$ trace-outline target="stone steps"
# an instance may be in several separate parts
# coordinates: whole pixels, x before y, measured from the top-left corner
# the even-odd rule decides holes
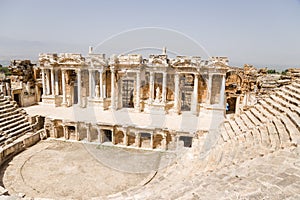
[[[235,136],[235,135],[234,131],[233,131],[231,126],[229,122],[224,122],[224,126],[226,133],[226,135],[222,133],[224,140],[227,141],[234,138]]]
[[[299,101],[300,101],[300,95],[298,89],[293,87],[290,85],[289,86],[285,86],[287,87],[281,89],[281,91],[282,91],[288,95],[292,97],[293,97]]]
[[[272,122],[269,122],[266,126],[267,129],[269,134],[271,145],[274,150],[278,149],[279,147],[280,149],[280,141],[278,133],[275,126]]]
[[[26,118],[25,120],[24,116],[22,116],[23,119],[20,118],[20,120],[15,121],[15,119],[10,120],[10,122],[6,125],[2,127],[0,127],[0,131],[4,131],[5,132],[9,130],[13,127],[14,128],[18,125],[23,123],[26,122]]]
[[[158,173],[154,180],[144,187],[139,188],[127,193],[128,197],[135,199],[201,199],[201,195],[206,194],[206,190],[210,190],[209,197],[213,199],[219,199],[218,180],[213,178],[218,172],[240,166],[252,159],[259,159],[277,152],[282,148],[287,149],[300,144],[299,123],[300,125],[300,112],[295,103],[299,100],[297,95],[300,88],[300,84],[296,85],[291,86],[292,90],[292,97],[281,90],[276,92],[268,98],[262,99],[252,108],[231,119],[226,120],[221,130],[221,138],[217,145],[212,148],[204,159],[194,166],[191,163],[181,167],[176,164],[167,169],[166,174]],[[207,184],[202,182],[204,174],[208,174],[212,177]],[[227,183],[226,179],[232,179],[228,174],[223,180]],[[120,195],[118,199],[126,199],[124,195]],[[213,186],[208,183],[215,183]],[[189,164],[191,168],[186,168]],[[158,191],[154,194],[153,195],[153,191]]]
[[[6,104],[1,106],[0,105],[0,110],[2,110],[13,107],[15,105],[10,104]]]
[[[277,107],[275,108],[278,109],[278,107],[282,107],[281,108],[289,118],[292,121],[299,131],[300,131],[300,116],[294,111],[296,110],[294,105],[289,105],[283,102],[282,101],[282,100],[277,97],[273,95],[271,95],[271,97],[274,101],[278,101],[280,102],[280,106],[279,104],[273,104],[273,107]],[[286,107],[283,107],[284,106]]]
[[[248,130],[248,129],[244,122],[241,118],[242,117],[236,117],[234,121],[235,121],[242,132],[242,133],[246,133]]]
[[[245,111],[245,113],[247,116],[255,126],[259,126],[263,123],[260,121],[261,116],[262,117],[259,113],[255,108],[252,108],[252,109]],[[258,115],[260,115],[260,117],[257,117],[254,113],[253,115],[253,111]],[[263,121],[265,120],[263,119],[262,119]]]
[[[0,130],[3,131],[8,129],[13,126],[14,126],[14,123],[12,122],[17,122],[21,121],[25,119],[25,116],[21,115],[19,115],[19,116],[11,118],[10,120],[6,120],[6,121],[0,123]],[[15,116],[14,114],[13,116]]]
[[[264,123],[266,123],[272,120],[275,116],[271,114],[266,110],[259,104],[258,103],[255,107],[260,113],[267,121]]]
[[[290,103],[296,106],[299,106],[300,105],[300,101],[299,101],[296,99],[292,97],[291,97],[285,93],[281,91],[277,91],[275,94],[284,100],[288,102],[286,103]]]
[[[0,116],[3,114],[9,113],[17,109],[17,106],[13,106],[4,110],[0,110]]]
[[[7,121],[13,118],[16,118],[22,115],[20,113],[16,111],[17,112],[13,112],[9,115],[8,113],[7,117],[0,118],[0,123]]]
[[[283,111],[278,111],[274,109],[272,105],[268,104],[270,103],[264,100],[261,100],[258,102],[262,105],[263,109],[270,113],[270,116],[277,117],[279,114],[280,116]]]
[[[276,128],[279,138],[281,146],[281,148],[289,147],[291,145],[290,140],[289,134],[287,132],[284,126],[279,119],[273,119],[273,122]]]
[[[234,132],[236,136],[242,134],[242,132],[239,127],[236,123],[235,121],[231,120],[229,122],[231,126],[231,127]]]
[[[3,106],[9,104],[10,102],[6,100],[2,101],[0,101],[0,106]]]
[[[293,82],[291,85],[299,89],[298,90],[298,92],[300,88],[300,84],[297,82]],[[299,81],[299,80],[298,79],[298,81]]]
[[[299,130],[297,128],[290,120],[287,116],[281,116],[280,119],[283,123],[287,131],[288,132],[292,143],[298,145],[300,144],[300,137]]]
[[[243,113],[243,114],[240,115],[241,118],[248,130],[250,129],[250,130],[256,127],[256,125],[249,119],[247,115]]]

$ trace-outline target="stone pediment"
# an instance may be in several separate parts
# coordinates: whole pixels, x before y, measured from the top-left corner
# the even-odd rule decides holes
[[[90,54],[89,57],[88,62],[94,66],[107,66],[107,60],[105,58],[105,54]]]
[[[58,64],[71,65],[79,65],[84,64],[85,59],[80,55],[82,54],[76,54],[62,53],[64,54],[59,54],[58,61],[57,59]]]
[[[182,56],[178,56],[173,60],[172,61],[172,65],[176,67],[196,67],[200,65],[201,59],[200,57],[194,57]]]
[[[150,54],[148,63],[149,65],[158,66],[166,66],[164,67],[168,66],[168,60],[167,55],[151,55]]]

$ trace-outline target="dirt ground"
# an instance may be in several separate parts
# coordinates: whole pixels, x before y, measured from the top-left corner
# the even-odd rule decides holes
[[[89,199],[93,197],[97,197],[114,193],[124,190],[139,184],[145,180],[149,175],[150,171],[138,172],[133,173],[120,170],[110,167],[92,155],[90,150],[102,152],[103,156],[103,150],[95,145],[89,145],[88,148],[84,145],[80,143],[75,143],[60,141],[42,141],[17,155],[6,165],[2,166],[2,184],[8,190],[10,194],[23,193],[28,197],[36,197],[60,199]],[[127,157],[122,156],[123,159],[130,160],[130,155]],[[113,154],[120,154],[119,150]],[[139,163],[138,158],[135,162]],[[110,150],[111,154],[114,150]]]

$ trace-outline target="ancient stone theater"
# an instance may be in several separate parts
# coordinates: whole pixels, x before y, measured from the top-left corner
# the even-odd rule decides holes
[[[181,56],[169,57],[167,49],[163,48],[162,53],[145,56],[139,54],[117,55],[96,54],[91,46],[87,55],[71,53],[40,53],[36,64],[28,60],[12,60],[6,71],[0,68],[0,158],[1,168],[0,197],[4,199],[135,199],[299,199],[300,189],[300,68],[292,68],[279,72],[246,64],[242,67],[230,66],[228,57],[210,57],[206,59],[196,56]]]
[[[225,111],[225,77],[229,67],[227,57],[213,57],[208,60],[203,60],[199,57],[178,56],[172,59],[168,58],[165,48],[161,55],[150,55],[149,58],[144,58],[140,55],[122,55],[106,58],[104,54],[93,54],[92,49],[86,58],[78,54],[40,54],[39,60],[42,77],[43,92],[42,103],[60,107],[70,107],[74,106],[84,108],[95,107],[95,115],[105,114],[109,112],[124,111],[139,116],[157,116],[174,115],[173,123],[166,123],[163,127],[159,124],[146,125],[135,119],[127,124],[126,119],[107,123],[96,121],[96,123],[75,121],[67,121],[49,118],[46,122],[46,130],[48,135],[52,137],[63,137],[91,141],[96,139],[101,143],[108,140],[115,144],[121,143],[126,146],[131,145],[138,147],[159,148],[167,149],[170,142],[176,138],[183,141],[185,145],[192,146],[192,136],[199,130],[197,126],[191,127],[187,130],[181,130],[182,127],[177,127],[178,115],[182,114],[189,115],[192,120],[197,120],[201,112],[209,113],[223,116]],[[213,116],[205,115],[206,119]],[[89,129],[84,132],[80,129]]]

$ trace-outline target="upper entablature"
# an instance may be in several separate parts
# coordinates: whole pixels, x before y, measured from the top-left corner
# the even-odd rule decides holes
[[[114,59],[116,63],[116,64],[121,65],[138,65],[143,64],[143,60],[142,55],[138,54],[130,54],[126,55],[120,55],[116,58]]]
[[[209,59],[210,63],[218,63],[219,62],[224,64],[227,65],[229,64],[229,60],[228,57],[220,56],[214,56]]]
[[[53,67],[57,65],[67,65],[65,66],[71,65],[75,66],[76,65],[84,65],[85,63],[85,58],[80,55],[82,54],[64,53],[59,54],[41,53],[43,54],[39,54],[39,60],[40,66],[47,67]]]
[[[171,64],[175,67],[195,67],[200,66],[201,61],[201,57],[195,56],[189,57],[191,56],[177,56],[175,59],[171,60]]]

